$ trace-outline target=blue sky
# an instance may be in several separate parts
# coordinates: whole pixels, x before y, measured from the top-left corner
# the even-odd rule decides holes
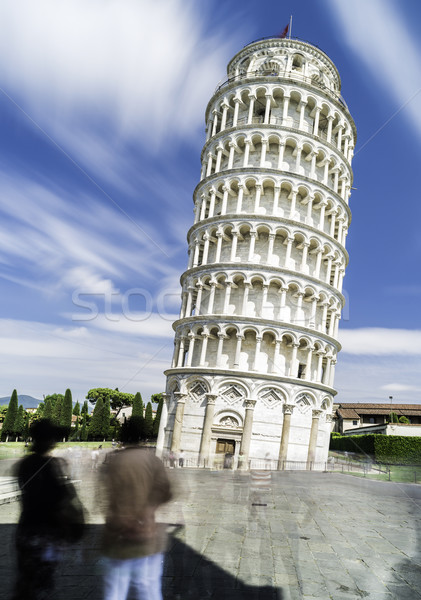
[[[347,241],[350,260],[343,287],[348,300],[339,333],[343,348],[335,371],[339,401],[372,401],[421,402],[421,277],[420,194],[417,183],[421,148],[421,45],[418,28],[421,18],[420,3],[379,0],[234,1],[144,0],[4,0],[0,6],[0,219],[0,332],[1,396],[9,395],[13,388],[36,397],[72,388],[74,399],[82,400],[91,387],[111,387],[148,397],[166,386],[163,371],[170,366],[173,346],[172,322],[178,314],[180,301],[179,277],[187,265],[186,233],[193,221],[192,193],[200,174],[200,153],[204,140],[204,110],[217,84],[226,79],[226,64],[236,52],[252,40],[281,33],[293,13],[293,36],[315,43],[332,58],[342,77],[342,91],[358,129],[358,142],[353,163],[355,188],[350,201],[353,219]]]

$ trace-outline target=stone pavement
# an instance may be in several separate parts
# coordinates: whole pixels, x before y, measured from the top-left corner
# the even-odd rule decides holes
[[[382,600],[421,599],[421,486],[372,481],[336,473],[302,472],[273,472],[268,480],[263,472],[254,477],[239,472],[174,469],[169,471],[177,491],[176,500],[160,511],[160,520],[185,525],[173,533],[165,566],[163,586],[165,600],[203,600],[209,598],[221,600],[321,600],[369,599]],[[59,574],[59,592],[50,600],[101,600],[101,559],[96,550],[100,533],[99,500],[89,472],[83,475],[81,495],[90,512],[88,532],[83,544],[67,553]],[[0,506],[1,553],[0,570],[0,599],[8,598],[13,579],[14,554],[13,545],[14,525],[19,515],[19,502]]]

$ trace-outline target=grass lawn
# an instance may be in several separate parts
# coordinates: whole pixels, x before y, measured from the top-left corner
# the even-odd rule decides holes
[[[378,470],[374,469],[369,470],[366,474],[359,472],[347,471],[347,473],[358,477],[364,477],[372,479],[402,483],[421,483],[421,466],[417,465],[409,466],[402,466],[398,465],[396,466],[390,465],[390,479],[389,476],[389,472],[388,467],[382,467],[382,471],[388,471],[386,472],[379,472]]]

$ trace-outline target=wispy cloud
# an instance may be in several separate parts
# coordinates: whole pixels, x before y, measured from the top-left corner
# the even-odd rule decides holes
[[[4,265],[3,270],[6,278],[25,283],[25,276],[30,287],[36,281],[49,281],[49,291],[80,288],[89,293],[117,289],[119,284],[132,280],[137,283],[140,279],[154,281],[158,273],[163,277],[173,276],[174,265],[161,253],[159,244],[168,249],[173,241],[169,226],[166,240],[152,223],[142,220],[142,224],[152,233],[155,244],[135,224],[114,208],[84,193],[76,201],[72,192],[53,186],[49,187],[13,174],[0,173],[0,214],[6,226],[0,240],[0,260]],[[9,267],[16,267],[20,267],[19,278],[11,275]]]
[[[238,46],[238,40],[227,22],[212,36],[207,29],[207,13],[212,7],[185,0],[164,0],[157,2],[142,0],[92,0],[88,2],[81,0],[41,0],[35,4],[29,0],[5,0],[0,7],[2,34],[0,41],[0,75],[6,90],[31,110],[31,115],[41,123],[56,124],[73,121],[76,114],[82,122],[88,116],[99,128],[104,118],[115,133],[126,138],[137,139],[140,133],[144,143],[156,149],[172,134],[182,134],[183,138],[196,133],[203,120],[203,108],[211,94],[213,84],[224,76],[226,60]]]
[[[382,356],[385,355],[421,355],[421,330],[392,329],[384,328],[361,328],[359,329],[342,329],[339,333],[339,339],[342,345],[342,353],[353,354],[361,356],[372,355]]]
[[[392,95],[400,106],[406,104],[405,113],[410,120],[411,126],[416,128],[421,139],[421,115],[419,109],[419,101],[415,101],[415,95],[421,91],[421,74],[419,66],[421,61],[421,47],[418,39],[411,37],[410,32],[406,26],[401,14],[398,3],[391,0],[355,0],[351,2],[343,2],[336,0],[326,0],[333,14],[335,15],[345,41],[363,64],[373,78],[383,86],[385,93]]]
[[[69,386],[75,398],[83,399],[90,387],[114,387],[130,392],[141,391],[146,398],[152,394],[163,390],[165,385],[164,369],[170,364],[173,347],[172,341],[153,336],[149,337],[146,343],[140,344],[137,336],[129,336],[117,330],[111,332],[84,326],[58,327],[54,324],[2,319],[0,323],[0,353],[2,365],[2,394],[7,395],[16,387],[19,393],[25,393],[41,398],[43,394],[62,392]]]

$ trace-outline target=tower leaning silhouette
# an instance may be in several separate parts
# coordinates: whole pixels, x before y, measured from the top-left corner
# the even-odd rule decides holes
[[[286,469],[296,461],[309,468],[318,468],[327,458],[334,392],[334,370],[340,345],[336,337],[343,304],[342,283],[348,259],[345,242],[351,215],[348,205],[352,180],[351,162],[356,139],[356,127],[340,94],[341,84],[337,68],[319,48],[297,39],[268,38],[247,45],[228,63],[228,80],[217,88],[206,109],[207,138],[202,151],[202,173],[194,194],[194,223],[188,232],[189,264],[182,277],[182,305],[179,319],[174,323],[175,345],[172,367],[166,371],[167,385],[156,451],[184,450],[187,460],[210,466],[231,453],[234,465],[252,466],[264,457],[275,466]]]

